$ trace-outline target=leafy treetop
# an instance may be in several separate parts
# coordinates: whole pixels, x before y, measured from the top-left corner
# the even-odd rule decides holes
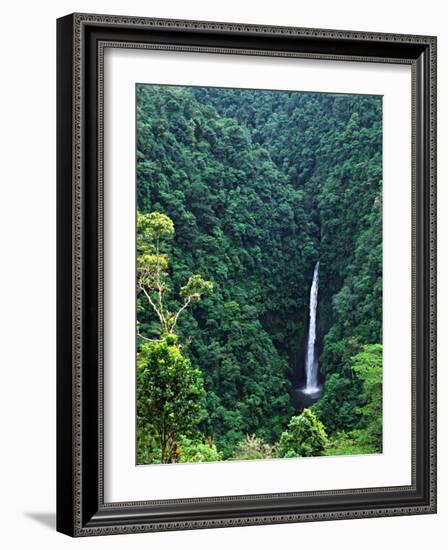
[[[137,217],[137,278],[138,290],[143,293],[152,308],[158,316],[163,334],[173,334],[180,314],[192,303],[200,300],[202,296],[213,292],[213,283],[205,280],[198,274],[191,275],[186,284],[182,286],[179,293],[183,300],[182,305],[176,310],[171,310],[166,307],[164,296],[170,289],[167,282],[169,261],[167,254],[161,253],[161,241],[174,237],[174,224],[168,216],[159,212],[152,212],[145,214],[138,212]]]

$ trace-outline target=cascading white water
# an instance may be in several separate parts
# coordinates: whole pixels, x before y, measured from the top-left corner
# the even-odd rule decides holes
[[[319,273],[319,261],[317,261],[314,270],[312,283],[310,293],[309,316],[309,327],[307,349],[305,365],[306,382],[302,392],[308,394],[313,394],[320,391],[318,384],[318,360],[316,352],[316,319],[318,299]]]

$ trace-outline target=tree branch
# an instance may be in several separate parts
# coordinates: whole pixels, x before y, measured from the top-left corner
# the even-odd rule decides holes
[[[163,309],[162,287],[161,280],[160,252],[160,240],[157,236],[156,243],[156,255],[157,259],[156,272],[156,278],[155,282],[157,289],[159,309],[159,317],[161,320],[162,325],[165,331],[168,332],[168,325]]]
[[[178,311],[175,315],[174,318],[173,323],[171,327],[171,331],[173,331],[175,327],[179,316],[181,312],[185,310],[190,304],[192,299],[191,296],[188,296],[183,305]]]
[[[143,291],[148,301],[158,316],[163,328],[166,330],[166,322],[163,315],[155,304],[151,297],[145,288],[141,285],[139,285],[141,290]]]
[[[157,339],[151,339],[144,336],[140,333],[140,330],[138,324],[136,328],[137,336],[138,336],[144,340],[150,342],[156,342],[159,340]]]

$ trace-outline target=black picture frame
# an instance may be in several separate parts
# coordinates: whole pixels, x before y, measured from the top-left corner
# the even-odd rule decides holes
[[[57,290],[58,294],[57,321],[57,530],[70,536],[83,536],[167,530],[204,528],[432,513],[436,512],[436,37],[282,27],[85,14],[72,14],[57,20]],[[387,63],[404,63],[412,66],[412,251],[412,416],[412,482],[411,486],[298,493],[251,495],[150,502],[122,502],[113,504],[104,502],[103,487],[102,404],[103,400],[102,327],[102,263],[103,259],[102,206],[102,57],[105,47],[111,43],[125,47],[151,47],[222,53],[232,53]]]

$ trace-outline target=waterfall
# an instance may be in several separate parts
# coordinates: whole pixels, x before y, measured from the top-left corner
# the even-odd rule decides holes
[[[317,261],[314,269],[312,283],[310,292],[309,313],[309,327],[305,366],[306,382],[302,392],[308,394],[314,394],[320,391],[318,384],[318,360],[316,352],[316,319],[318,299],[319,271],[319,261]]]

